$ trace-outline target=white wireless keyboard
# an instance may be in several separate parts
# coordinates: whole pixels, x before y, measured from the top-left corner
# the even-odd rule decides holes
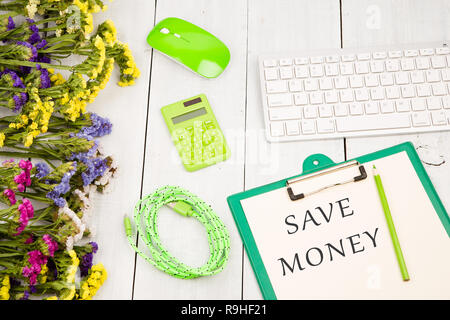
[[[273,141],[307,140],[388,134],[423,132],[450,130],[450,49],[445,42],[430,44],[369,49],[337,49],[299,54],[259,56],[259,63],[262,97],[267,139]]]

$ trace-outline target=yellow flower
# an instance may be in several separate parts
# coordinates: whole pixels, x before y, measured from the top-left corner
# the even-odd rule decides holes
[[[6,137],[5,138],[5,134],[1,132],[0,135],[0,148],[4,146],[4,141]]]
[[[51,296],[45,299],[46,300],[58,300],[58,297],[56,296]]]
[[[10,296],[9,292],[10,286],[9,276],[7,275],[6,274],[1,282],[0,293],[0,300],[9,300]]]

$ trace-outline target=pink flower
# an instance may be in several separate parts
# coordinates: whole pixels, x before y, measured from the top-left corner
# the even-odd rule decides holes
[[[56,241],[52,240],[51,236],[47,234],[46,233],[43,237],[44,242],[48,245],[48,248],[49,254],[52,258],[54,256],[54,252],[58,249],[58,245]]]
[[[18,206],[18,211],[20,212],[19,221],[19,227],[16,229],[17,233],[13,235],[17,236],[22,233],[28,224],[29,220],[29,219],[33,218],[34,214],[34,209],[29,199],[24,198],[21,202],[23,203]]]
[[[29,172],[32,168],[33,166],[31,162],[31,161],[20,160],[19,163],[19,167]]]
[[[25,277],[29,278],[29,282],[31,286],[36,284],[37,277],[40,273],[42,269],[42,266],[46,264],[48,259],[42,252],[38,250],[35,250],[33,251],[28,252],[29,258],[28,257],[28,262],[30,265],[30,267],[26,266],[22,268],[22,275]]]
[[[9,189],[5,189],[7,190],[4,190],[3,194],[9,199],[11,205],[14,205],[16,202],[15,194],[13,190]]]

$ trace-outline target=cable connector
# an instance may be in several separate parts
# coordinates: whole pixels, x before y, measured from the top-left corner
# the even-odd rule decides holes
[[[133,231],[130,219],[129,217],[125,215],[124,220],[124,224],[126,236],[129,237],[133,235]]]
[[[176,202],[171,202],[166,204],[167,206],[171,208],[176,212],[184,216],[189,217],[193,215],[194,213],[194,211],[191,205],[183,201],[178,201]]]

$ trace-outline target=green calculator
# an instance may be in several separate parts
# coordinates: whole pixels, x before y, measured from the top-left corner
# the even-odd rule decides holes
[[[161,112],[170,131],[172,138],[187,171],[194,171],[225,160],[230,157],[230,151],[223,134],[214,115],[206,97],[203,93],[200,95],[168,105],[161,108]]]

